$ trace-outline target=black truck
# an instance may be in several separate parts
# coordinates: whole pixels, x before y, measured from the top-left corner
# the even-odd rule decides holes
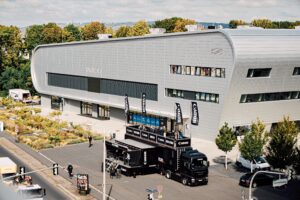
[[[142,129],[138,126],[132,125],[134,126],[126,126],[125,140],[110,140],[106,141],[107,156],[106,160],[108,164],[107,167],[109,170],[112,166],[121,169],[122,173],[128,176],[134,176],[139,174],[143,174],[157,172],[163,175],[167,178],[176,180],[185,185],[193,185],[208,184],[208,172],[209,162],[205,154],[202,153],[197,150],[193,150],[191,146],[191,139],[183,136],[176,137],[174,133],[170,132],[163,134],[159,130],[148,127],[143,127]]]

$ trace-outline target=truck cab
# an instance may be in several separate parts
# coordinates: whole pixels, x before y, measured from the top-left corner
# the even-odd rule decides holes
[[[166,178],[170,179],[171,178],[180,182],[184,185],[200,185],[200,184],[204,185],[208,183],[208,173],[209,161],[207,161],[207,158],[205,154],[201,153],[197,150],[192,150],[194,149],[190,148],[185,151],[182,152],[180,158],[179,163],[180,161],[179,168],[176,170],[166,170],[165,174]]]

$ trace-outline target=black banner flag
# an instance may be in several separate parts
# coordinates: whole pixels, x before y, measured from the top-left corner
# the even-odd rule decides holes
[[[192,111],[191,124],[196,125],[200,124],[199,123],[199,114],[198,109],[197,102],[191,102],[192,106]]]
[[[144,93],[142,93],[142,98],[141,102],[142,110],[142,114],[146,115],[146,94]]]
[[[179,103],[176,103],[176,124],[182,124],[183,123],[182,114],[181,108]]]

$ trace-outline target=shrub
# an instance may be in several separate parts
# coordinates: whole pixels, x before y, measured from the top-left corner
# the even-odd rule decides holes
[[[103,138],[103,136],[101,135],[94,135],[93,138],[93,140],[102,140]]]

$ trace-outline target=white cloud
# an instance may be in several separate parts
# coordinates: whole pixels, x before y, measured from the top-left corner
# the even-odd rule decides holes
[[[98,20],[102,22],[114,22],[135,21],[143,19],[148,20],[156,20],[176,16],[194,19],[198,21],[219,22],[228,22],[232,19],[242,19],[250,22],[252,18],[265,17],[274,20],[300,20],[300,0],[291,0],[287,1],[281,0],[193,0],[181,0],[176,2],[173,0],[85,0],[0,0],[0,24],[24,26],[35,24],[40,24],[50,22],[64,23],[69,22],[88,22],[94,20]]]

